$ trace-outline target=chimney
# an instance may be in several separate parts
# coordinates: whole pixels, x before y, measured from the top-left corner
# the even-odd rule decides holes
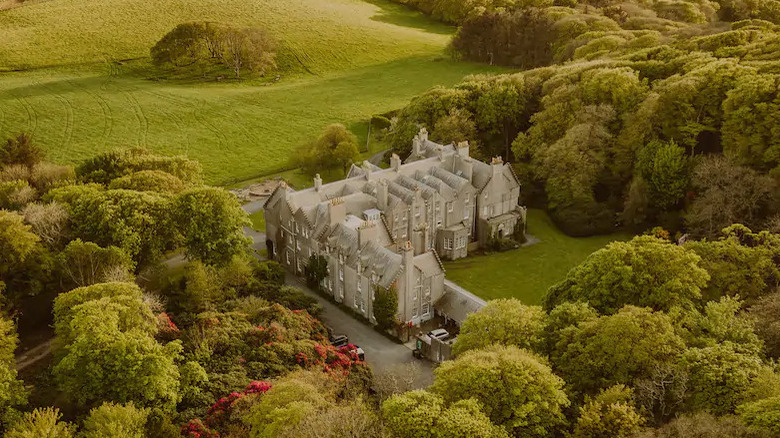
[[[370,179],[370,175],[372,171],[372,168],[368,160],[364,160],[362,164],[361,165],[362,170],[365,172],[366,179],[368,180]]]
[[[314,178],[314,185],[315,191],[319,192],[321,188],[322,184],[322,179],[320,175],[321,174],[316,174]]]
[[[424,142],[428,141],[428,132],[426,128],[424,127],[423,126],[420,130],[418,135],[420,139],[421,143],[426,143]]]
[[[465,160],[467,160],[470,158],[469,153],[469,143],[468,141],[464,141],[457,144],[456,150],[459,157]]]
[[[413,138],[412,157],[416,157],[420,156],[421,144],[421,142],[419,134]]]
[[[346,217],[346,206],[341,198],[335,198],[330,201],[328,206],[330,221],[330,226],[333,227],[337,224],[343,222]]]
[[[379,180],[377,184],[377,201],[378,209],[385,211],[388,206],[388,188],[386,180]]]
[[[503,161],[501,157],[500,156],[496,156],[491,160],[492,176],[493,179],[499,179],[503,171]]]
[[[358,229],[358,248],[362,247],[367,243],[372,240],[376,240],[378,236],[378,228],[375,222],[371,221],[364,221]]]
[[[401,161],[399,156],[397,154],[393,153],[391,156],[390,161],[391,167],[394,171],[398,171],[401,165]],[[413,153],[416,154],[416,153],[417,152]]]

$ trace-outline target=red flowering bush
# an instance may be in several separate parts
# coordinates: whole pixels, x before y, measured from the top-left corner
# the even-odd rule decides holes
[[[236,401],[247,395],[254,394],[263,394],[271,388],[271,383],[263,381],[253,381],[241,392],[234,392],[225,397],[220,398],[207,412],[206,417],[206,423],[213,428],[223,427],[230,417],[230,412],[233,405]]]
[[[359,359],[355,346],[350,344],[338,348],[330,345],[326,346],[319,344],[314,344],[314,354],[307,354],[304,352],[299,352],[296,356],[297,363],[304,368],[321,367],[324,372],[340,374],[346,376],[357,367],[365,367],[365,363]]]
[[[193,419],[181,427],[181,433],[183,437],[190,438],[219,438],[219,433],[213,430],[208,427],[199,419]]]
[[[167,340],[171,340],[175,339],[179,337],[180,330],[165,311],[161,313],[156,316],[157,321],[158,331],[158,335],[163,339]]]

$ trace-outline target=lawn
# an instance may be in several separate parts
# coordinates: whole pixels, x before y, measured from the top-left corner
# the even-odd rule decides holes
[[[252,2],[229,0],[164,0],[152,3],[135,0],[51,0],[0,12],[0,69],[36,68],[0,74],[0,139],[24,131],[31,133],[51,159],[71,164],[103,151],[121,147],[141,146],[163,154],[185,154],[202,162],[209,184],[228,184],[289,169],[288,158],[294,148],[317,135],[329,123],[344,123],[359,132],[370,116],[402,107],[414,96],[431,87],[453,85],[469,74],[498,70],[490,67],[447,60],[442,53],[453,29],[383,0],[256,0]],[[146,57],[151,44],[177,23],[196,19],[268,26],[313,74],[289,68],[278,83],[186,83],[149,80],[148,58],[124,62],[117,72],[101,60]]]
[[[589,254],[616,240],[628,240],[632,236],[625,234],[618,234],[580,238],[575,238],[565,235],[554,225],[545,212],[540,210],[528,209],[528,233],[539,239],[539,243],[508,252],[473,256],[453,262],[445,262],[446,276],[468,290],[485,299],[507,298],[512,297],[517,298],[528,304],[540,304],[542,297],[548,288],[564,278],[569,270],[585,260]]]
[[[249,215],[249,218],[252,223],[252,229],[259,232],[265,232],[265,223],[264,212],[265,211],[261,210],[257,212]]]

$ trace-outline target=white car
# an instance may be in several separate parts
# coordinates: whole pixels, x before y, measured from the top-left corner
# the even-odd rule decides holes
[[[432,338],[435,338],[439,340],[443,340],[449,337],[449,333],[446,329],[439,328],[428,332],[428,336]]]

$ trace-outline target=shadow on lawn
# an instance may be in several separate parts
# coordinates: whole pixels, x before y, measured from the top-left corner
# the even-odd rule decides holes
[[[393,3],[388,0],[363,0],[380,8],[381,12],[371,17],[371,20],[420,30],[430,33],[446,35],[454,34],[455,27],[434,21],[420,12],[403,5]]]

